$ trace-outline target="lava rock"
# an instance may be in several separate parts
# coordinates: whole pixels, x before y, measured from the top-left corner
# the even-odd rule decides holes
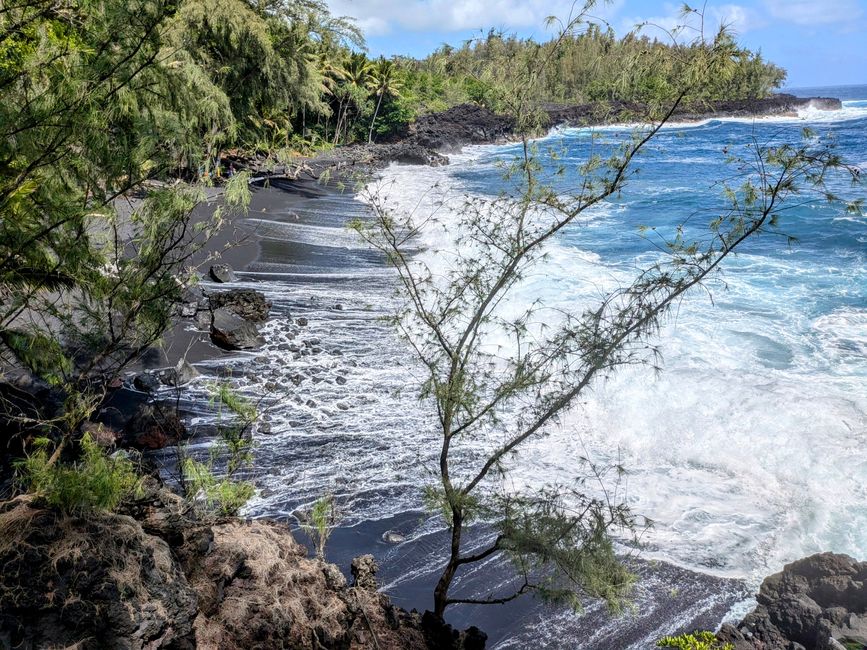
[[[515,119],[511,117],[497,114],[484,107],[473,104],[463,104],[441,112],[420,116],[412,127],[411,138],[420,148],[455,151],[467,144],[478,144],[502,142],[514,136]]]
[[[732,644],[738,650],[755,650],[767,648],[789,648],[804,647],[819,650],[835,650],[840,647],[867,647],[867,562],[858,562],[846,555],[822,553],[786,565],[782,571],[765,579],[757,596],[758,606],[738,626],[724,625],[718,635],[721,640]]]
[[[391,544],[399,544],[405,541],[406,537],[401,533],[393,530],[390,530],[385,532],[382,536],[382,540],[386,543]]]
[[[212,319],[212,315],[209,309],[198,311],[195,316],[195,324],[197,329],[205,331],[209,330],[211,325]]]
[[[210,338],[219,347],[230,350],[246,350],[257,349],[263,346],[265,341],[254,324],[238,316],[227,308],[221,308],[213,311],[213,315],[210,327]]]
[[[370,591],[376,591],[378,587],[375,576],[379,568],[373,556],[368,554],[354,558],[351,563],[351,573],[353,577],[353,586]]]
[[[138,390],[144,392],[152,393],[160,389],[161,383],[158,377],[152,373],[140,373],[133,378],[133,386]]]
[[[178,387],[187,384],[200,375],[199,371],[191,365],[184,359],[180,359],[175,368],[167,370],[161,374],[160,378],[167,386]]]
[[[249,289],[237,289],[210,295],[210,306],[213,311],[224,308],[246,320],[260,322],[267,320],[272,304],[261,292]]]
[[[210,266],[209,275],[214,282],[223,283],[235,282],[237,279],[233,269],[229,266],[224,264],[218,264]]]
[[[187,429],[174,407],[167,405],[142,404],[127,424],[124,433],[124,443],[137,449],[158,450],[177,443],[187,436]]]

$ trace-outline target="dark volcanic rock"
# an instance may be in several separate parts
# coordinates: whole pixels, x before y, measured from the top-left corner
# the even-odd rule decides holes
[[[394,607],[386,596],[364,586],[348,587],[338,567],[307,557],[306,549],[295,541],[287,526],[265,521],[246,522],[227,518],[216,523],[197,518],[184,499],[149,484],[147,496],[131,506],[127,514],[94,513],[79,517],[66,516],[39,507],[27,496],[0,505],[0,647],[153,650],[238,649],[269,650],[273,648],[367,650],[440,650],[444,648],[483,649],[485,636],[474,628],[462,634],[433,620],[423,632],[421,616]],[[449,645],[435,644],[432,638],[448,638]]]
[[[375,576],[379,569],[377,563],[372,555],[363,555],[353,559],[351,565],[351,571],[353,578],[353,586],[374,591],[378,588]]]
[[[215,264],[210,267],[209,275],[213,281],[221,283],[236,282],[236,277],[234,271],[230,266],[223,264]]]
[[[513,118],[495,113],[486,108],[473,104],[463,104],[439,113],[434,113],[420,116],[410,130],[410,139],[422,147],[437,150],[457,150],[467,144],[480,144],[506,141],[512,136],[515,124]]]
[[[135,376],[133,380],[133,386],[138,390],[149,393],[157,391],[161,385],[160,379],[152,373],[144,372]]]
[[[258,291],[250,289],[235,289],[229,291],[211,294],[209,297],[211,309],[216,310],[225,308],[240,317],[250,321],[259,322],[267,320],[272,303],[266,299],[265,295]]]
[[[257,349],[264,345],[265,341],[254,324],[236,315],[227,308],[220,308],[213,311],[213,316],[210,328],[210,338],[219,347],[230,350],[244,350]]]
[[[476,627],[472,626],[463,632],[458,630],[430,611],[426,611],[422,617],[421,624],[428,647],[437,648],[444,650],[485,650],[487,639],[487,635]]]
[[[839,110],[842,106],[840,99],[826,98],[800,98],[786,94],[775,94],[765,99],[726,100],[694,105],[682,105],[672,115],[672,120],[696,121],[718,117],[747,117],[794,115],[801,108],[812,107],[823,110]],[[638,103],[617,101],[604,103],[573,105],[548,105],[543,108],[548,116],[549,127],[561,125],[586,126],[645,119],[647,107]]]
[[[0,636],[0,647],[31,648],[127,649],[162,648],[191,649],[195,647],[193,624],[196,614],[196,596],[164,540],[146,534],[135,520],[126,516],[93,514],[85,518],[68,517],[36,508],[26,498],[0,504]]]
[[[175,368],[167,370],[161,374],[160,378],[166,385],[176,387],[183,386],[201,374],[197,370],[184,359],[180,359]]]
[[[860,563],[848,556],[829,553],[821,553],[786,565],[783,571],[765,579],[757,596],[758,606],[738,626],[724,625],[718,636],[723,640],[732,643],[737,650],[792,650],[806,648],[816,650],[838,650],[842,648],[867,648],[867,562]]]

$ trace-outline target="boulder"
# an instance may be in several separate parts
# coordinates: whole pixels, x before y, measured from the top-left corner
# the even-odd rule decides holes
[[[152,373],[145,372],[137,375],[133,378],[133,385],[135,389],[144,392],[151,393],[159,390],[161,383],[160,379]]]
[[[254,324],[238,316],[227,308],[214,309],[210,327],[210,336],[212,341],[221,348],[229,350],[248,350],[257,349],[264,345],[265,341]]]
[[[209,297],[211,309],[216,310],[225,308],[244,319],[255,322],[261,322],[267,320],[272,303],[266,299],[265,295],[258,291],[249,289],[236,289],[229,291],[211,294]]]
[[[737,650],[756,650],[770,648],[811,648],[817,650],[829,650],[841,647],[867,647],[867,562],[858,562],[846,555],[822,553],[786,565],[782,571],[765,579],[757,596],[758,606],[738,626],[724,625],[718,634],[719,638],[734,645]]]
[[[190,318],[195,317],[198,312],[203,309],[207,309],[207,299],[203,290],[199,287],[186,287],[182,289],[177,305],[175,309],[178,316],[185,318]]]
[[[200,375],[199,371],[191,365],[185,359],[181,359],[174,368],[164,371],[160,377],[163,383],[169,386],[177,387],[185,385]]]
[[[209,274],[210,277],[214,282],[223,283],[235,282],[237,279],[233,269],[229,266],[225,264],[215,264],[210,267]]]
[[[212,320],[212,315],[209,309],[196,311],[195,320],[195,324],[197,329],[205,331],[209,331]]]
[[[406,539],[405,535],[404,535],[398,531],[390,530],[385,532],[382,536],[382,540],[386,543],[391,544],[398,544],[403,543]]]

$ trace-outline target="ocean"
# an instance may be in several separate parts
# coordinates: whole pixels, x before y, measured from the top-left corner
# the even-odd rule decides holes
[[[794,239],[764,235],[748,242],[709,286],[686,297],[659,333],[662,368],[629,367],[594,385],[557,427],[525,447],[510,464],[510,482],[533,485],[573,480],[584,455],[601,464],[620,463],[627,471],[623,490],[631,510],[655,522],[643,538],[642,561],[671,567],[669,574],[650,571],[638,601],[660,604],[689,582],[681,571],[697,574],[698,594],[655,621],[643,620],[633,635],[626,620],[609,623],[621,636],[588,637],[568,611],[532,608],[507,610],[508,616],[456,608],[454,622],[492,628],[494,647],[521,647],[530,640],[541,647],[652,647],[652,639],[701,619],[711,624],[753,606],[750,596],[764,577],[790,561],[818,551],[836,551],[867,559],[867,220],[812,201],[786,212],[780,228]],[[420,486],[432,481],[438,450],[430,406],[416,399],[423,373],[409,349],[383,320],[397,305],[394,273],[344,226],[349,218],[369,218],[363,194],[313,193],[282,208],[273,196],[255,198],[251,218],[264,238],[261,257],[241,275],[273,299],[275,317],[264,328],[269,342],[264,351],[241,357],[235,379],[250,396],[270,394],[269,433],[257,435],[255,478],[261,491],[248,510],[251,515],[287,519],[327,491],[336,495],[344,514],[331,559],[341,562],[360,548],[373,552],[382,563],[384,588],[402,606],[429,608],[429,589],[445,551],[441,520],[423,510]],[[599,206],[557,237],[545,262],[518,288],[515,303],[538,298],[552,307],[593,305],[603,292],[659,258],[659,250],[638,231],[642,225],[667,234],[688,218],[696,232],[722,202],[719,181],[733,173],[724,158],[751,140],[799,141],[804,126],[834,138],[844,159],[867,170],[867,86],[807,89],[806,95],[842,96],[842,111],[803,110],[797,118],[725,119],[667,126],[636,164],[640,170],[617,198]],[[467,147],[442,168],[393,165],[366,189],[388,196],[394,210],[437,213],[442,223],[456,223],[464,197],[499,195],[506,187],[501,167],[518,153],[517,145]],[[556,150],[565,164],[585,161],[590,144],[613,143],[627,131],[613,127],[600,129],[557,129],[538,143],[541,151]],[[452,239],[441,231],[421,236],[418,252],[435,268]],[[482,593],[502,570],[492,565],[487,573],[467,577],[457,586]],[[385,531],[396,531],[406,540],[394,546],[379,539]],[[461,462],[478,463],[480,449],[463,449]],[[554,180],[564,192],[573,177]],[[840,194],[866,192],[840,185]]]

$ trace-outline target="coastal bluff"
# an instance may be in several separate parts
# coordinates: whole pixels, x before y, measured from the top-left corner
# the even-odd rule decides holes
[[[0,504],[0,648],[38,649],[52,648],[152,650],[308,648],[312,649],[381,650],[440,648],[479,650],[485,646],[485,635],[473,628],[461,633],[430,617],[396,608],[376,587],[376,565],[371,556],[358,557],[351,566],[351,585],[337,566],[307,556],[307,549],[296,541],[286,525],[269,521],[245,521],[238,519],[201,520],[193,514],[188,503],[164,489],[153,485],[147,495],[121,513],[92,513],[85,516],[65,515],[37,506],[30,497],[20,497]]]

